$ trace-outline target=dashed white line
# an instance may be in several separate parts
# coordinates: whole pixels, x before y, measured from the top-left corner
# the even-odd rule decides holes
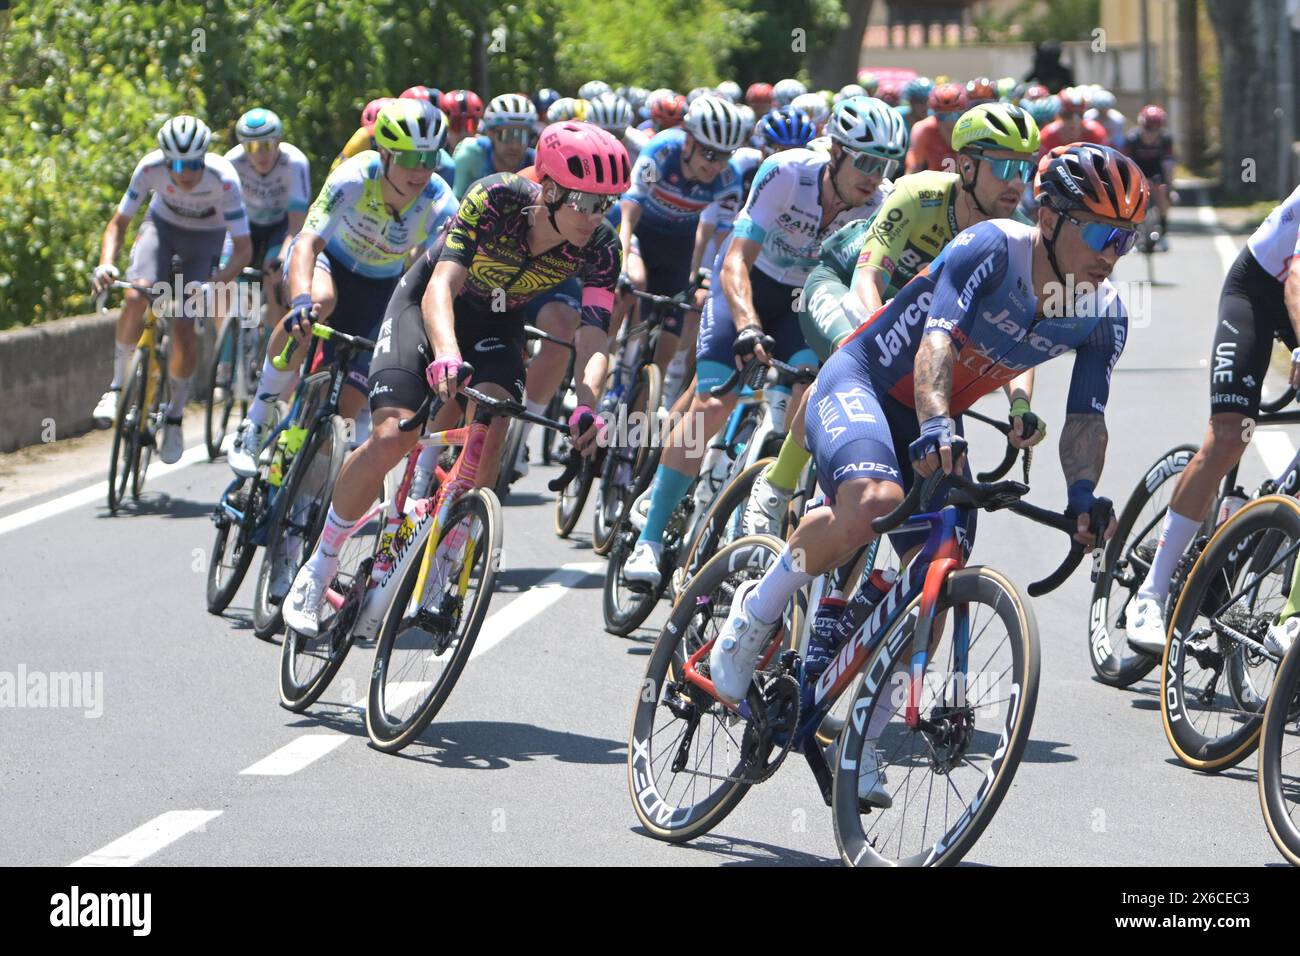
[[[107,504],[107,480],[0,518],[0,535],[18,530],[45,519],[97,501]],[[172,464],[155,463],[150,466],[147,477],[151,480],[182,469],[197,462],[208,460],[206,446],[200,444],[185,451],[180,459]]]
[[[212,820],[221,815],[222,811],[190,810],[166,812],[105,846],[99,850],[70,864],[74,867],[122,867],[133,866],[191,832],[203,827]]]
[[[1296,455],[1296,447],[1290,437],[1282,431],[1271,428],[1255,430],[1252,444],[1263,461],[1268,477],[1279,478]]]
[[[1213,237],[1213,244],[1220,261],[1224,276],[1229,272],[1239,253],[1238,249],[1232,238],[1223,232],[1214,211],[1213,207],[1206,205],[1196,207],[1197,220],[1202,224],[1212,229],[1219,230]]]
[[[283,747],[240,772],[241,775],[287,776],[299,771],[348,741],[350,736],[339,733],[320,733],[299,736]]]
[[[603,573],[605,562],[576,562],[563,565],[503,608],[491,614],[483,623],[470,656],[472,660],[486,653],[524,625],[531,619],[565,597],[568,588],[578,585],[588,577]]]

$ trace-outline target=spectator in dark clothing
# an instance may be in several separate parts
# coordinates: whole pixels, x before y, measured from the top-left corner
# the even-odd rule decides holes
[[[1059,93],[1061,89],[1075,85],[1073,70],[1060,62],[1062,49],[1059,43],[1049,41],[1036,44],[1033,66],[1023,79],[1028,83],[1037,82],[1047,87],[1051,93]]]

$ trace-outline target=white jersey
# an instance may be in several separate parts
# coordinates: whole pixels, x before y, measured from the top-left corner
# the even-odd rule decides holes
[[[1093,120],[1103,127],[1107,134],[1108,145],[1117,149],[1122,149],[1125,141],[1127,124],[1126,117],[1118,111],[1113,109],[1106,110],[1104,115],[1096,107],[1086,111],[1084,120]]]
[[[249,226],[244,207],[239,176],[227,159],[209,152],[204,157],[205,168],[201,179],[193,189],[184,190],[173,182],[169,162],[160,149],[148,153],[138,164],[118,208],[119,213],[129,218],[134,216],[147,193],[153,193],[148,212],[156,219],[185,230],[228,230],[233,237],[249,235]]]
[[[1297,252],[1297,234],[1300,227],[1300,185],[1282,203],[1275,207],[1247,241],[1247,246],[1260,265],[1280,282],[1284,282],[1289,272],[1291,261]]]
[[[758,242],[761,246],[756,263],[757,268],[773,280],[786,285],[801,286],[818,262],[822,241],[850,222],[871,217],[883,201],[887,192],[882,188],[876,191],[865,205],[843,210],[823,227],[820,195],[822,172],[830,160],[830,155],[802,148],[780,151],[767,159],[758,168],[751,190],[732,231],[734,236]]]
[[[235,169],[240,180],[246,209],[250,223],[258,225],[270,225],[285,219],[289,212],[306,212],[311,201],[309,160],[296,146],[282,142],[279,146],[279,157],[269,173],[264,176],[255,169],[242,143],[224,155]]]

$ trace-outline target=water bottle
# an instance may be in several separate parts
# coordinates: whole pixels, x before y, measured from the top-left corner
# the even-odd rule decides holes
[[[803,690],[801,697],[801,711],[812,707],[817,681],[829,666],[844,643],[851,635],[845,622],[849,607],[860,608],[863,621],[889,591],[898,577],[893,569],[876,568],[849,603],[832,596],[821,599],[810,627],[810,634],[804,664]]]
[[[1244,490],[1241,486],[1236,486],[1222,501],[1216,523],[1216,527],[1221,525],[1247,503]]]
[[[897,579],[897,572],[891,569],[877,569],[873,570],[868,580],[848,604],[846,611],[835,624],[835,638],[834,649],[838,650],[852,635],[849,623],[854,620],[865,622],[874,608],[889,591]]]

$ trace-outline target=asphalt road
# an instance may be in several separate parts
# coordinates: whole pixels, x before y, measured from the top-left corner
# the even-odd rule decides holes
[[[371,650],[356,648],[324,698],[305,716],[292,715],[277,705],[278,646],[252,635],[249,602],[256,566],[224,618],[208,615],[203,602],[213,503],[228,479],[228,466],[203,460],[153,476],[141,506],[110,519],[93,480],[83,478],[29,498],[0,506],[0,673],[86,675],[80,707],[0,706],[0,864],[613,864],[656,865],[833,864],[838,861],[829,813],[801,759],[752,791],[715,833],[681,848],[642,835],[626,788],[626,746],[632,706],[665,607],[629,640],[602,631],[600,559],[589,550],[590,511],[570,542],[554,537],[548,468],[535,467],[507,508],[504,566],[488,623],[503,639],[471,662],[434,726],[399,757],[368,748],[362,713]],[[1257,865],[1281,862],[1260,818],[1253,758],[1220,776],[1199,775],[1177,765],[1162,732],[1154,680],[1120,691],[1094,682],[1087,657],[1088,580],[1083,573],[1035,604],[1044,666],[1032,737],[1010,794],[966,861],[981,864]],[[1136,322],[1112,384],[1108,465],[1100,489],[1120,502],[1160,452],[1179,441],[1199,441],[1208,409],[1208,362],[1219,283],[1243,236],[1213,238],[1187,208],[1175,211],[1174,252],[1158,256],[1159,284]],[[1023,585],[1060,561],[1065,538],[1006,515],[982,516],[973,562],[998,566]],[[1064,358],[1039,369],[1035,408],[1059,436],[1070,365]],[[1031,500],[1059,509],[1065,496],[1053,439],[1036,456]],[[1244,477],[1255,480],[1294,447],[1284,431],[1247,453]],[[562,566],[570,583],[549,599],[521,598]],[[999,459],[1001,439],[973,429],[975,463]],[[1136,253],[1120,264],[1117,279],[1143,280],[1147,267]],[[57,447],[42,467],[61,468]]]

